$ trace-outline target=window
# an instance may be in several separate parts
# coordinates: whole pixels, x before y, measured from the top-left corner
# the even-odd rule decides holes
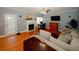
[[[37,23],[38,24],[40,24],[41,21],[43,21],[43,17],[36,17]]]

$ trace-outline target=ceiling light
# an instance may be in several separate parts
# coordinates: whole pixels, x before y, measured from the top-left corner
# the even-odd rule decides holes
[[[49,12],[51,10],[47,8],[42,8],[41,11],[42,14],[45,14]]]

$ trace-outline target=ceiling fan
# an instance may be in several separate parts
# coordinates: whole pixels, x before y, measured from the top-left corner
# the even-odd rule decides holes
[[[42,15],[43,14],[49,13],[50,9],[46,8],[42,8],[41,11]]]

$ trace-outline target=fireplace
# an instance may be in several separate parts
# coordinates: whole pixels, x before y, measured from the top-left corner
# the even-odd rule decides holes
[[[26,31],[31,32],[29,31],[34,31],[34,30],[36,26],[37,25],[36,20],[27,20],[26,23]]]
[[[29,24],[28,28],[29,26],[29,30],[34,30],[34,24]]]

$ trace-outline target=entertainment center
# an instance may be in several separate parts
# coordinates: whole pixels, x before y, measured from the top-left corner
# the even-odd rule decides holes
[[[51,22],[49,24],[49,28],[52,36],[55,36],[53,37],[58,38],[58,36],[59,36],[61,32],[58,31],[59,24],[58,21],[60,21],[60,16],[51,16]]]

